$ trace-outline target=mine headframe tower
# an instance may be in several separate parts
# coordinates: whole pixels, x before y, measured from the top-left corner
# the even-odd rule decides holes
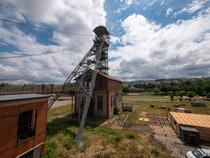
[[[90,49],[80,62],[74,69],[63,84],[63,92],[66,94],[74,92],[77,98],[81,97],[85,98],[85,103],[83,109],[82,116],[80,120],[80,126],[78,130],[77,134],[75,138],[75,142],[79,147],[81,143],[82,144],[81,138],[86,119],[88,110],[92,95],[95,84],[97,73],[98,72],[108,75],[108,51],[109,45],[110,35],[106,28],[103,26],[97,26],[93,31],[95,34],[95,38],[94,38],[92,47]],[[59,97],[61,95],[57,94],[49,101],[49,109]],[[85,80],[87,77],[91,79],[89,83]],[[77,106],[81,106],[78,100],[76,107]],[[79,114],[80,116],[80,111]]]

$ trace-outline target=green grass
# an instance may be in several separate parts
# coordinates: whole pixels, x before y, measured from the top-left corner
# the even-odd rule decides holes
[[[70,116],[71,109],[69,105],[60,107],[49,110],[48,115],[48,120],[47,125],[48,131],[46,143],[46,150],[45,158],[53,158],[60,157],[58,158],[77,157],[86,157],[87,155],[92,153],[91,157],[103,157],[107,158],[112,157],[122,157],[129,154],[129,157],[147,157],[166,158],[170,157],[170,153],[168,152],[147,133],[145,132],[140,132],[121,130],[117,130],[108,128],[100,127],[102,120],[87,120],[83,135],[83,139],[85,144],[85,148],[83,153],[79,153],[83,155],[78,156],[77,153],[78,153],[73,142],[79,125],[77,120],[72,120]],[[191,109],[193,113],[201,113],[210,114],[210,101],[205,101],[206,107],[199,108],[191,106],[191,102],[189,100],[185,100],[181,101],[175,97],[174,101],[170,101],[170,96],[158,96],[146,93],[135,95],[129,95],[123,97],[123,101],[135,107],[135,111],[130,113],[129,114],[128,121],[132,124],[136,124],[140,125],[147,126],[148,122],[139,121],[139,117],[141,116],[142,112],[152,113],[156,115],[165,116],[167,115],[167,109],[161,109],[161,105],[162,106],[170,107],[173,111],[175,109],[175,105],[178,105],[187,109]],[[117,120],[124,119],[119,114]],[[154,108],[149,107],[153,104]]]
[[[117,130],[112,129],[108,128],[105,128],[99,127],[95,129],[94,132],[101,135],[108,140],[109,140],[115,143],[120,142],[123,138],[124,140],[124,134]]]
[[[71,110],[70,105],[67,105],[63,106],[57,107],[48,111],[48,121],[54,118],[55,117],[59,116],[63,115],[61,116],[65,115],[70,114]]]
[[[127,133],[126,136],[128,139],[135,139],[136,138],[136,134],[132,133]]]
[[[87,120],[85,128],[83,134],[83,140],[85,144],[85,149],[80,156],[77,155],[78,153],[73,142],[79,125],[77,120],[72,120],[69,114],[71,110],[69,106],[64,106],[49,110],[48,115],[48,120],[47,125],[48,131],[46,143],[45,148],[45,154],[44,158],[53,158],[60,157],[58,158],[77,157],[94,157],[101,157],[105,158],[114,157],[122,157],[129,154],[129,157],[151,157],[164,158],[170,157],[168,152],[153,140],[151,142],[151,137],[148,133],[132,131],[120,130],[112,129],[98,126],[101,124],[101,120]],[[139,109],[148,109],[148,105],[149,105],[147,100],[139,100],[138,96],[127,96],[126,95],[126,99],[130,101],[137,106],[142,107]],[[136,119],[139,113],[133,112],[130,116],[133,117],[136,115]],[[156,100],[152,100],[158,103],[161,97],[153,96],[159,99]],[[134,98],[135,102],[131,100]],[[164,99],[165,102],[167,99]],[[142,98],[145,99],[145,97]]]
[[[160,96],[154,95],[150,93],[140,93],[137,95],[128,95],[123,97],[123,102],[125,102],[129,105],[133,105],[135,107],[135,111],[130,114],[128,120],[130,123],[137,124],[148,124],[147,122],[139,121],[139,118],[142,112],[145,112],[150,113],[156,115],[163,116],[167,116],[168,110],[166,109],[170,108],[171,111],[175,111],[177,105],[184,108],[189,109],[193,112],[192,113],[206,114],[210,114],[210,101],[203,101],[206,103],[206,107],[192,107],[191,105],[191,101],[182,99],[184,100],[180,100],[176,97],[175,96],[174,101],[171,101],[169,96]],[[165,109],[161,109],[162,106],[168,107]],[[149,107],[154,104],[154,108]]]
[[[56,147],[57,147],[55,142],[53,141],[47,141],[45,145],[46,150],[44,158],[56,158],[57,156]]]

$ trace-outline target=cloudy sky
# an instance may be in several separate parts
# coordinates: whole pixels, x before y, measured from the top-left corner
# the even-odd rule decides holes
[[[68,75],[77,64],[92,45],[92,40],[94,36],[92,30],[99,25],[105,25],[111,33],[111,46],[109,52],[109,71],[110,75],[115,76],[123,80],[132,80],[186,77],[203,77],[210,76],[210,0],[104,0],[90,0],[86,1],[80,0],[73,1],[65,0],[0,0],[0,81],[7,81],[19,83],[63,83]],[[26,55],[42,54],[46,52],[46,55],[42,55],[23,57],[19,56]],[[5,19],[10,20],[17,23],[6,22]]]

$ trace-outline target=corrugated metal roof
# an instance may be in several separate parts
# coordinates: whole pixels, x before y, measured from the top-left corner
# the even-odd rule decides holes
[[[170,112],[170,113],[176,121],[178,124],[187,125],[201,127],[210,128],[210,115],[198,114],[184,113],[174,112]]]
[[[35,94],[15,94],[11,95],[0,95],[0,102],[5,102],[9,101],[22,100],[34,99],[43,98],[47,98],[51,97],[49,95]]]

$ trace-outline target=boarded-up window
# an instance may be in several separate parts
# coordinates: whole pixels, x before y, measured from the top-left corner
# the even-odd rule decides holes
[[[103,96],[98,96],[97,98],[97,102],[98,110],[103,110]]]
[[[36,110],[27,110],[29,111],[25,111],[19,114],[18,126],[17,135],[17,143],[21,142],[22,140],[26,139],[35,135],[35,131],[36,117],[36,112],[37,114]]]

